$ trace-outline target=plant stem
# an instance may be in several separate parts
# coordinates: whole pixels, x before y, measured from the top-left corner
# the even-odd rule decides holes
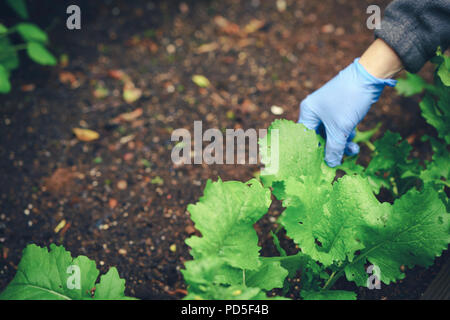
[[[372,152],[375,151],[376,147],[374,146],[372,142],[368,141],[365,142],[365,143],[367,146]]]
[[[336,273],[336,271],[334,271],[329,278],[325,284],[322,289],[326,290],[327,289],[328,289],[330,283],[334,277]]]

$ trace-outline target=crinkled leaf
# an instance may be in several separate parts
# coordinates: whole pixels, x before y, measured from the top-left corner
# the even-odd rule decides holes
[[[427,85],[426,81],[421,77],[419,75],[406,72],[406,77],[397,79],[397,84],[395,88],[398,94],[401,95],[408,97],[417,94],[421,93],[426,87]]]
[[[125,280],[121,279],[116,268],[112,266],[106,274],[100,277],[100,282],[96,286],[95,294],[94,296],[95,300],[125,300],[123,299],[129,300],[134,298],[126,297],[124,293],[125,287]]]
[[[301,247],[302,251],[325,265],[331,265],[334,261],[352,260],[355,251],[364,248],[360,235],[361,226],[378,225],[383,223],[385,212],[385,205],[380,204],[373,194],[370,185],[360,176],[344,176],[332,185],[324,186],[320,189],[315,189],[312,180],[308,185],[290,178],[286,185],[286,200],[283,204],[288,207],[283,213],[280,220],[290,237]]]
[[[426,119],[427,123],[435,127],[438,132],[439,137],[443,138],[448,145],[450,142],[450,128],[448,124],[450,121],[450,87],[447,91],[448,96],[447,98],[444,94],[437,103],[429,93],[424,98],[419,104],[422,111],[422,116]]]
[[[0,295],[0,299],[11,300],[27,300],[31,299],[46,300],[55,300],[92,299],[90,292],[96,286],[95,282],[98,276],[99,272],[94,261],[84,256],[80,256],[74,259],[71,256],[70,252],[66,251],[62,246],[50,245],[50,251],[44,248],[31,244],[25,249],[16,274],[5,290]],[[98,285],[100,289],[99,298],[106,295],[110,298],[120,299],[125,298],[123,292],[124,286],[116,287],[117,281],[124,281],[119,278],[118,275],[110,270],[106,276],[102,277],[102,282]],[[72,281],[76,271],[74,266],[79,267],[80,284],[80,288],[70,287],[76,283]],[[94,295],[97,299],[97,290]],[[111,291],[107,292],[106,288]]]
[[[367,178],[378,194],[379,187],[383,186],[391,190],[394,195],[402,194],[408,190],[412,185],[408,179],[403,174],[408,171],[418,174],[420,169],[417,159],[409,159],[409,155],[412,149],[407,140],[401,140],[401,135],[387,131],[383,137],[374,142],[376,149],[375,153],[368,166],[364,172],[363,176]]]
[[[282,195],[283,182],[290,178],[299,179],[306,177],[311,180],[315,180],[315,183],[319,185],[333,180],[335,174],[335,170],[327,166],[323,160],[323,147],[319,146],[319,139],[315,131],[309,130],[302,124],[297,124],[291,121],[285,120],[275,120],[271,125],[265,138],[260,139],[259,143],[260,147],[261,161],[266,167],[261,172],[261,179],[265,186],[270,186],[274,187],[274,193],[277,197]],[[267,164],[270,164],[271,169],[267,168]]]
[[[40,28],[36,25],[31,23],[20,23],[15,26],[15,27],[18,32],[22,37],[25,41],[29,42],[33,41],[45,44],[48,42],[48,37],[46,33]]]
[[[412,189],[395,202],[388,214],[385,224],[377,227],[366,227],[360,236],[365,248],[360,254],[345,270],[348,279],[354,281],[361,286],[365,286],[368,275],[364,267],[366,261],[380,268],[382,282],[388,284],[405,277],[400,268],[403,265],[410,267],[417,265],[427,267],[433,263],[435,257],[441,255],[442,251],[447,249],[450,238],[450,225],[449,216],[437,192],[430,187],[426,187],[422,193]]]
[[[401,137],[400,134],[387,131],[382,138],[379,139],[374,142],[376,149],[376,154],[371,160],[366,170],[370,173],[374,173],[380,170],[391,170],[399,166],[404,166],[410,163],[407,159],[412,148],[410,144],[405,140],[401,141]]]
[[[197,229],[201,232],[202,237],[193,236],[185,241],[192,248],[191,255],[196,259],[211,256],[216,256],[222,258],[233,267],[250,270],[255,270],[260,266],[258,238],[253,226],[266,212],[271,202],[269,189],[265,189],[255,178],[246,183],[234,181],[224,182],[220,180],[214,183],[209,180],[204,191],[204,195],[197,204],[187,206]]]
[[[450,154],[445,145],[436,139],[428,137],[431,143],[434,154],[433,153],[432,161],[428,162],[427,165],[426,170],[421,171],[419,178],[426,184],[432,182],[436,184],[447,185],[447,187],[450,182],[450,166],[449,164]]]

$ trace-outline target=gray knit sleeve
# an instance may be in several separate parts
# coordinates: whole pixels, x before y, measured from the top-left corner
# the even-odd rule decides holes
[[[381,28],[375,31],[375,36],[384,40],[400,57],[406,70],[413,72],[419,71],[426,61],[433,57],[439,45],[444,51],[450,44],[450,0],[395,0],[387,6],[381,25]]]

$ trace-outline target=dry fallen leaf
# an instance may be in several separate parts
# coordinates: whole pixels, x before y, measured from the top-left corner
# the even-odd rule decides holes
[[[35,84],[25,84],[21,86],[21,90],[24,92],[29,92],[34,91],[35,87]]]
[[[114,79],[126,81],[129,81],[129,77],[121,70],[109,70],[108,73],[109,76]]]
[[[244,31],[247,33],[252,33],[257,31],[262,28],[265,24],[265,23],[263,20],[253,19],[244,27]]]
[[[66,224],[66,220],[64,219],[62,220],[61,220],[59,224],[55,227],[54,232],[57,233],[62,229],[63,229]]]
[[[125,83],[123,91],[123,98],[126,102],[130,104],[136,101],[140,98],[142,94],[142,90],[138,88],[135,87],[133,83],[129,82]]]
[[[116,117],[112,120],[115,123],[117,123],[122,121],[127,122],[131,122],[135,120],[140,117],[143,113],[143,109],[142,108],[138,108],[134,110],[134,111],[126,113],[123,113]]]
[[[210,82],[205,76],[201,75],[195,75],[192,77],[192,81],[197,85],[202,88],[206,88],[210,86]]]
[[[77,138],[81,141],[87,142],[95,140],[97,140],[100,136],[98,132],[89,129],[77,128],[73,128],[73,132]]]
[[[221,16],[216,16],[214,19],[215,24],[217,25],[222,32],[232,35],[233,34],[239,34],[240,32],[240,28],[237,24],[229,22],[227,19]]]
[[[199,54],[210,52],[218,49],[219,47],[220,46],[216,43],[214,42],[212,43],[204,44],[198,47],[195,51]]]
[[[59,81],[64,84],[70,84],[71,88],[74,89],[79,87],[80,85],[79,81],[77,79],[73,73],[67,71],[63,71],[59,73]]]
[[[239,107],[239,111],[240,109],[244,114],[253,112],[257,110],[257,106],[250,100],[249,99],[245,99]]]

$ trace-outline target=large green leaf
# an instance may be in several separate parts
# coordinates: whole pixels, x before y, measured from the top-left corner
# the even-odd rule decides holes
[[[325,265],[330,265],[335,261],[353,260],[354,252],[364,248],[360,235],[362,226],[375,226],[383,223],[386,216],[387,204],[380,204],[373,194],[371,186],[360,176],[344,176],[332,185],[322,186],[322,190],[315,189],[312,180],[308,185],[290,178],[286,185],[286,199],[284,204],[287,208],[282,215],[280,221],[287,231],[287,235],[295,241],[301,247],[302,251]]]
[[[285,120],[275,120],[270,126],[266,137],[259,140],[260,148],[261,160],[263,164],[271,163],[271,166],[279,169],[275,172],[266,168],[261,171],[261,179],[266,187],[274,187],[274,193],[278,198],[282,197],[283,182],[290,178],[299,179],[305,178],[315,182],[315,184],[330,183],[333,179],[335,175],[335,170],[327,166],[323,160],[323,145],[319,146],[320,139],[313,130],[309,130],[302,124],[297,124],[291,121]],[[273,164],[274,160],[278,165]]]
[[[450,224],[449,215],[435,190],[428,186],[423,192],[411,190],[395,202],[387,217],[385,224],[377,227],[365,227],[359,236],[366,247],[354,261],[347,266],[345,270],[348,279],[354,281],[361,286],[365,286],[368,275],[364,267],[365,263],[368,262],[378,267],[381,273],[380,280],[386,284],[404,278],[404,274],[401,270],[402,264],[411,268],[416,265],[427,267],[433,263],[435,257],[441,255],[442,251],[447,249],[450,241]]]
[[[11,89],[11,85],[9,79],[9,73],[3,65],[0,65],[0,93],[8,93]]]
[[[222,258],[233,267],[250,270],[256,270],[260,265],[258,239],[256,232],[252,225],[266,213],[271,202],[270,190],[266,189],[255,178],[246,183],[232,181],[223,183],[220,179],[215,183],[208,181],[204,191],[204,195],[197,204],[187,206],[197,229],[201,232],[202,237],[193,236],[185,241],[192,248],[191,255],[196,259],[211,256],[216,256]]]
[[[27,52],[30,58],[34,61],[40,64],[45,65],[56,65],[57,61],[55,57],[41,44],[36,42],[28,42],[27,45]]]
[[[71,256],[70,252],[66,251],[62,246],[50,245],[50,251],[44,248],[32,244],[27,246],[20,261],[16,275],[7,287],[0,295],[0,300],[53,300],[92,299],[91,290],[97,288],[94,295],[95,299],[124,299],[128,298],[124,294],[124,280],[120,279],[116,269],[112,268],[105,276],[102,276],[100,283],[96,285],[96,280],[99,274],[95,261],[91,260],[84,256],[80,256],[74,259]],[[75,273],[79,275],[80,282],[80,287],[71,286],[72,280]]]
[[[45,32],[36,25],[31,23],[20,23],[15,26],[15,28],[25,41],[30,42],[35,42],[42,43],[44,44],[48,42],[48,38],[46,32]]]

